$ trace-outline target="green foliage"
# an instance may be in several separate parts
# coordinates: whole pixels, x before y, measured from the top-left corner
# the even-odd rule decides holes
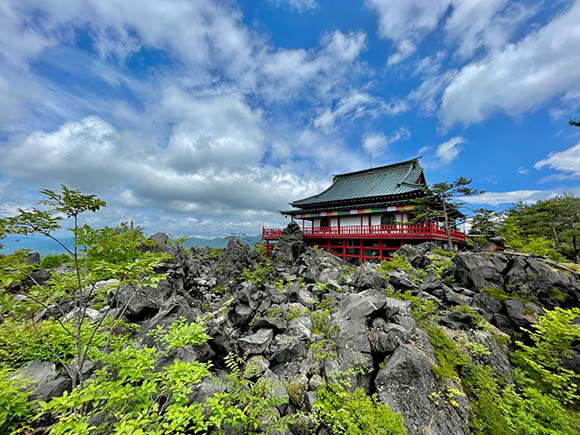
[[[338,331],[340,325],[334,324],[336,325],[331,326],[330,322],[330,318],[332,314],[331,309],[327,308],[321,308],[310,312],[310,316],[312,321],[312,332],[316,334],[321,334],[326,337],[330,337],[334,333]]]
[[[502,234],[506,239],[508,245],[534,254],[547,256],[557,261],[562,261],[562,256],[580,262],[580,246],[578,242],[580,238],[580,198],[570,195],[562,195],[551,199],[539,201],[530,205],[522,203],[518,203],[508,210],[502,226]]]
[[[504,292],[502,289],[498,288],[484,287],[485,288],[480,289],[494,298],[499,301],[503,301],[512,298],[512,296]]]
[[[482,245],[488,241],[492,237],[497,236],[500,232],[501,214],[495,211],[484,208],[476,209],[471,221],[470,238],[476,245]]]
[[[465,343],[465,346],[471,355],[476,357],[481,356],[488,356],[492,354],[490,350],[483,344],[477,342],[469,341]]]
[[[31,361],[47,361],[52,362],[60,366],[64,363],[69,363],[76,355],[76,339],[72,333],[74,325],[68,321],[61,324],[56,320],[49,319],[35,323],[25,320],[18,321],[8,317],[0,326],[0,366],[17,368]],[[132,324],[129,328],[123,321],[115,322],[114,334],[109,338],[109,346],[114,349],[124,346],[135,328]],[[93,345],[87,354],[93,358],[98,353],[98,348],[104,345],[107,340],[111,319],[108,323],[103,321],[93,338]],[[86,323],[81,327],[81,341],[86,343],[93,334],[93,325]]]
[[[415,215],[414,223],[427,220],[442,221],[447,234],[448,248],[452,249],[451,231],[455,229],[455,219],[458,214],[458,210],[465,204],[459,200],[459,198],[478,194],[483,192],[467,186],[471,185],[472,180],[464,177],[459,177],[451,183],[442,182],[431,185],[424,190],[424,195],[418,198],[414,201],[417,211]]]
[[[72,259],[69,255],[65,254],[58,254],[56,255],[48,255],[42,258],[41,262],[39,266],[40,269],[55,269],[59,267],[64,264],[70,263]]]
[[[25,250],[18,250],[13,253],[8,255],[0,254],[0,288],[7,288],[15,285],[19,283],[29,275],[33,271],[37,268],[37,266],[24,264],[25,259],[27,258],[28,252]]]
[[[470,425],[471,433],[475,435],[569,435],[578,433],[578,416],[573,412],[563,407],[557,399],[541,392],[534,387],[530,380],[525,378],[520,370],[516,369],[515,374],[515,383],[510,383],[497,377],[491,367],[469,364],[462,372],[462,381],[471,402],[472,412],[470,419]]]
[[[196,322],[187,322],[184,318],[180,318],[166,328],[159,325],[154,329],[148,331],[148,335],[153,337],[156,341],[159,347],[162,347],[169,351],[187,346],[193,346],[205,343],[210,337],[206,334],[206,330],[204,326],[199,320]]]
[[[572,343],[580,339],[580,325],[571,323],[580,315],[580,307],[566,310],[557,307],[553,310],[548,311],[534,324],[529,336],[534,344],[530,346],[520,342],[516,342],[521,350],[514,353],[514,358],[527,373],[544,391],[549,392],[564,403],[571,403],[578,399],[578,381],[580,377],[571,370],[564,368],[562,364],[562,359],[573,355]]]
[[[450,258],[454,258],[457,254],[454,252],[443,249],[437,248],[431,250],[432,253],[438,255]]]
[[[266,258],[267,256],[267,249],[265,244],[263,243],[256,243],[254,247],[254,252],[261,256],[261,257]]]
[[[137,433],[158,434],[183,434],[188,426],[201,427],[206,424],[202,404],[188,404],[188,396],[192,386],[198,384],[209,373],[207,364],[196,362],[185,362],[177,360],[159,371],[155,370],[158,349],[146,347],[139,349],[128,347],[103,356],[104,367],[97,372],[96,376],[87,380],[83,387],[78,387],[71,392],[42,405],[43,413],[53,415],[56,421],[47,432],[52,435],[86,433],[133,434]],[[102,414],[106,418],[97,428],[89,426],[89,417]]]
[[[9,379],[10,371],[7,369],[0,369],[0,433],[5,434],[9,434],[18,429],[31,422],[34,414],[30,402],[28,401],[29,393],[25,391],[26,384],[23,380],[17,379]]]
[[[424,328],[428,334],[429,340],[434,348],[436,356],[439,362],[439,366],[433,366],[432,369],[435,374],[441,378],[453,379],[459,382],[459,377],[458,370],[468,363],[468,358],[461,350],[459,344],[454,341],[445,334],[442,328],[434,325],[426,325]]]
[[[445,257],[444,259],[437,259],[431,258],[431,263],[427,266],[427,270],[433,271],[438,278],[441,279],[446,275],[447,275],[451,272],[453,265],[453,261],[449,258]]]
[[[313,420],[318,427],[325,427],[333,435],[340,435],[344,434],[357,435],[377,434],[386,435],[407,435],[401,414],[392,412],[388,406],[379,402],[376,396],[367,396],[362,388],[358,388],[352,394],[347,388],[344,382],[337,381],[320,388],[317,392],[317,400],[313,407]]]
[[[288,404],[288,398],[273,393],[284,385],[273,383],[270,379],[263,377],[254,382],[245,373],[246,368],[237,362],[231,354],[226,358],[226,366],[232,371],[226,378],[225,385],[228,391],[221,393],[217,393],[207,401],[208,413],[208,419],[212,427],[220,429],[218,433],[228,433],[223,430],[223,426],[230,426],[236,432],[246,433],[252,435],[286,430],[289,423],[294,419],[290,416],[280,417],[276,407]]]
[[[452,308],[452,311],[461,313],[469,315],[471,322],[471,326],[475,328],[481,329],[485,329],[486,323],[485,318],[474,308],[470,306],[466,305],[460,305]]]
[[[6,319],[0,326],[0,364],[15,368],[19,367],[33,360],[48,361],[58,364],[62,361],[68,362],[75,356],[75,346],[73,337],[54,320],[47,320],[39,322],[35,326],[29,321],[16,321],[12,319]],[[68,323],[67,327],[72,326]]]
[[[282,307],[278,306],[274,306],[276,307],[270,307],[265,310],[266,315],[269,317],[274,318],[281,317],[283,313],[283,311]]]
[[[399,254],[395,253],[391,260],[383,261],[377,271],[384,276],[389,272],[393,270],[399,269],[403,271],[408,272],[412,270],[412,266]]]
[[[337,359],[336,348],[336,342],[327,338],[323,338],[310,346],[314,360],[319,361],[325,361],[329,359]]]
[[[307,308],[296,305],[290,305],[286,311],[285,316],[287,321],[291,321],[291,320],[305,316],[308,312]]]
[[[272,272],[273,272],[273,268],[272,264],[268,262],[258,263],[253,270],[244,269],[241,276],[242,281],[246,281],[251,283],[255,285],[260,285],[264,283]]]
[[[404,292],[390,288],[386,289],[386,296],[411,302],[412,306],[412,311],[415,319],[423,326],[436,310],[437,308],[434,302],[430,299],[422,299],[418,296],[414,296],[410,290]]]

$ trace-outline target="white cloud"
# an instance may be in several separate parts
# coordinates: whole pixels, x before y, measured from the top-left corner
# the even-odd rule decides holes
[[[408,129],[404,127],[400,127],[399,129],[387,136],[383,132],[375,133],[368,133],[363,138],[363,148],[368,152],[376,156],[383,154],[386,152],[389,145],[400,140],[407,140],[411,135]]]
[[[380,152],[384,152],[387,146],[388,146],[388,142],[386,136],[381,132],[379,133],[370,133],[364,136],[363,141],[363,148],[370,153],[375,155]]]
[[[580,81],[580,33],[577,26],[580,21],[580,1],[576,1],[567,11],[536,31],[532,32],[520,41],[506,46],[501,50],[493,52],[482,60],[468,64],[455,76],[444,92],[441,105],[441,119],[446,126],[458,123],[467,124],[480,121],[495,111],[503,111],[509,114],[518,114],[530,110],[549,99],[563,94]]]
[[[520,167],[517,169],[517,173],[521,175],[527,175],[529,173],[529,169],[524,167]]]
[[[447,164],[454,160],[459,155],[461,151],[460,144],[465,142],[464,138],[460,136],[456,136],[441,144],[437,148],[436,155],[443,164]]]
[[[553,195],[553,192],[538,190],[517,190],[519,191],[497,192],[486,192],[479,195],[470,196],[461,198],[462,201],[471,204],[478,204],[497,205],[514,203],[519,201],[530,202],[545,199]]]
[[[535,163],[534,168],[537,169],[541,169],[545,167],[548,167],[563,173],[564,176],[580,177],[580,142],[578,144],[560,152],[553,152],[548,155],[548,157]]]
[[[449,0],[407,0],[403,2],[395,2],[388,0],[365,0],[365,5],[377,12],[379,19],[379,34],[382,38],[391,40],[395,43],[397,51],[387,59],[389,64],[396,64],[409,56],[416,50],[416,46],[426,35],[437,27],[440,18],[449,6]]]
[[[415,52],[419,43],[429,34],[440,26],[444,28],[447,41],[459,45],[455,53],[462,58],[472,57],[479,48],[493,51],[504,45],[517,29],[520,24],[535,13],[535,8],[506,0],[410,0],[399,2],[388,0],[365,0],[366,5],[377,13],[379,20],[379,36],[392,41],[396,46],[397,51],[388,58],[388,65],[396,64],[404,60]]]
[[[268,0],[278,6],[286,6],[295,11],[301,13],[314,10],[318,7],[318,0]]]
[[[376,117],[383,114],[394,115],[406,111],[408,107],[404,101],[397,100],[387,103],[366,93],[362,93],[358,91],[354,91],[337,102],[335,109],[327,108],[313,120],[313,125],[327,133],[331,131],[337,122],[341,120],[348,121],[352,121],[364,116],[371,117]]]

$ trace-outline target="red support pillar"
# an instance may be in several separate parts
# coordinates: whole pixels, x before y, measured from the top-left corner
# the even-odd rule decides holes
[[[361,263],[364,263],[364,253],[363,244],[363,240],[361,237],[360,242],[360,257]]]
[[[342,248],[343,246],[342,253],[342,259],[346,261],[346,241],[344,238],[342,241]]]
[[[328,253],[331,253],[331,239],[328,239],[328,243],[327,250]]]
[[[379,255],[381,260],[383,260],[383,241],[381,238],[379,241]]]

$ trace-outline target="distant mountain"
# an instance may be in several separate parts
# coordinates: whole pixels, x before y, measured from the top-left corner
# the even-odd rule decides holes
[[[54,241],[41,236],[31,236],[9,235],[0,242],[3,246],[2,253],[11,253],[19,249],[26,249],[30,251],[38,252],[42,255],[59,254],[65,252],[63,248]],[[226,238],[217,238],[209,239],[193,237],[185,240],[183,243],[184,248],[188,249],[192,247],[202,247],[225,248],[228,242]],[[261,238],[260,236],[245,236],[241,238],[243,242],[251,246],[259,242]],[[67,248],[73,248],[73,238],[60,239]]]

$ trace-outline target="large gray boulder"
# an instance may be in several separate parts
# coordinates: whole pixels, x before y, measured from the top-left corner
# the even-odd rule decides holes
[[[502,276],[498,270],[496,264],[484,254],[474,253],[463,253],[453,257],[455,279],[460,283],[470,288],[479,290],[483,288],[503,288],[503,280]]]
[[[25,384],[27,389],[32,393],[33,397],[39,400],[47,401],[54,397],[61,396],[63,392],[70,389],[71,385],[70,379],[63,376],[59,376],[56,370],[55,364],[50,362],[33,361],[11,374],[11,379],[19,379]]]
[[[121,286],[118,290],[108,294],[107,301],[111,307],[122,309],[126,307],[125,315],[129,321],[138,322],[149,320],[159,312],[162,303],[172,295],[173,291],[170,284],[167,280],[162,280],[156,288],[146,286],[144,287],[136,287],[131,284]]]
[[[385,358],[384,365],[377,374],[375,381],[376,391],[381,402],[387,404],[395,412],[399,412],[403,415],[405,424],[410,435],[463,435],[468,433],[468,403],[465,398],[453,397],[457,402],[458,406],[451,405],[446,398],[441,384],[432,371],[433,359],[418,348],[409,344],[400,344],[393,353]]]
[[[288,225],[283,231],[281,236],[277,242],[272,253],[272,260],[276,263],[284,265],[292,265],[296,264],[300,257],[305,251],[303,238],[303,234],[299,226],[296,222],[292,221]]]

